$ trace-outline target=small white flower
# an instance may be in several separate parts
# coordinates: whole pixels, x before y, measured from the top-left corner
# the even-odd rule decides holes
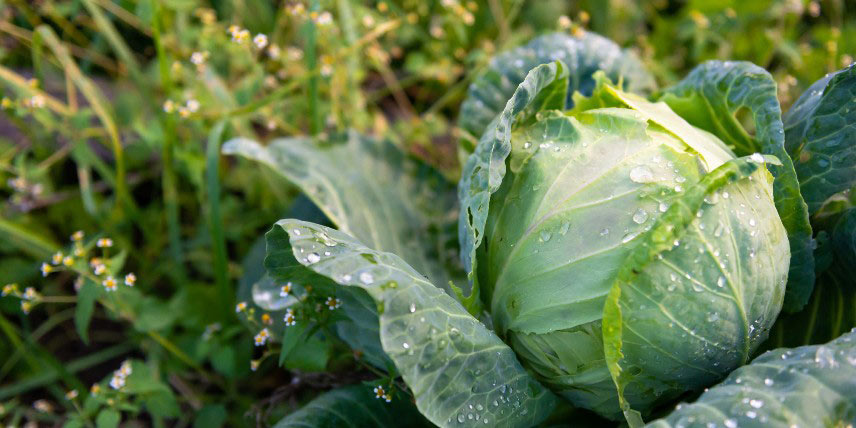
[[[84,233],[82,230],[78,230],[71,235],[71,240],[74,241],[81,241],[84,237]]]
[[[112,239],[108,238],[101,238],[97,240],[96,245],[97,247],[102,248],[109,248],[113,246],[113,243]]]
[[[30,100],[30,105],[34,108],[43,108],[45,105],[45,98],[41,95],[34,95]]]
[[[129,273],[125,275],[124,280],[125,285],[132,287],[134,286],[137,279],[134,273]]]
[[[319,14],[318,14],[316,18],[315,19],[315,24],[323,26],[328,25],[332,23],[332,16],[329,12],[325,11]]]
[[[205,63],[207,56],[207,52],[193,52],[190,57],[190,62],[198,66],[202,65]]]
[[[116,291],[118,284],[116,280],[113,276],[109,276],[102,281],[102,285],[105,287],[106,291],[111,292]]]
[[[194,113],[198,111],[200,107],[200,102],[194,99],[190,99],[186,101],[186,107],[189,112]]]
[[[287,297],[291,292],[293,287],[291,282],[289,282],[281,287],[280,296],[285,297]]]
[[[256,47],[261,50],[265,48],[268,44],[268,37],[264,34],[259,33],[261,34],[257,34],[253,39],[253,42]]]
[[[245,302],[239,302],[236,306],[236,313],[239,313],[245,311],[247,308],[247,303]]]
[[[114,375],[111,380],[109,384],[112,389],[118,390],[125,386],[126,378],[117,373],[114,373]]]
[[[51,261],[53,265],[58,265],[61,263],[63,258],[63,254],[60,252],[56,252],[52,257],[52,261]]]
[[[325,303],[330,310],[334,310],[340,307],[341,307],[342,303],[340,299],[332,297],[328,297],[325,302]]]
[[[49,413],[53,412],[53,405],[51,405],[51,403],[46,400],[38,400],[33,403],[33,408],[38,411],[42,413]]]
[[[163,111],[167,113],[172,113],[175,111],[176,107],[174,101],[170,100],[166,100],[163,105]]]
[[[94,274],[99,276],[106,272],[106,266],[103,264],[97,264],[93,269]]]
[[[263,328],[254,338],[255,346],[261,346],[265,345],[270,337],[270,334],[267,328]]]
[[[32,287],[27,287],[22,297],[23,299],[28,300],[36,300],[39,296],[36,290]]]
[[[121,365],[118,371],[118,372],[121,376],[126,377],[132,374],[132,366],[130,360],[125,360]]]
[[[284,317],[284,322],[286,326],[292,326],[296,324],[296,318],[293,309],[288,308]]]
[[[251,360],[250,363],[251,372],[252,371],[256,372],[260,364],[260,361],[258,360]]]
[[[66,399],[68,400],[72,400],[78,397],[78,391],[74,389],[69,391],[65,394]]]
[[[47,263],[42,263],[41,267],[40,269],[43,277],[45,277],[50,273],[53,271],[53,267]]]

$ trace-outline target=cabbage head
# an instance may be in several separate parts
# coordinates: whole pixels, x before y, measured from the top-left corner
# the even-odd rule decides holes
[[[469,186],[484,172],[495,189],[476,211],[462,210],[461,233],[465,242],[470,231],[479,229],[469,264],[495,329],[537,379],[578,407],[586,408],[613,419],[621,418],[621,408],[648,409],[683,392],[704,387],[747,362],[764,339],[782,307],[790,257],[787,234],[774,206],[773,177],[764,165],[777,159],[756,154],[740,159],[715,135],[691,125],[662,102],[655,103],[621,90],[602,74],[595,76],[597,84],[589,99],[577,94],[571,111],[549,105],[551,87],[535,88],[540,77],[561,74],[564,65],[558,62],[534,69],[484,135],[465,168],[465,180],[459,191],[464,206],[482,195]]]
[[[836,75],[795,105],[785,130],[773,76],[751,63],[712,61],[701,64],[677,84],[652,95],[654,81],[631,54],[599,36],[548,35],[494,59],[471,86],[461,112],[463,166],[458,184],[387,142],[349,132],[322,144],[307,138],[280,139],[264,145],[237,137],[222,148],[269,166],[300,188],[332,227],[292,218],[278,221],[265,237],[264,273],[242,282],[238,296],[272,317],[272,340],[281,342],[280,365],[299,369],[301,340],[319,347],[335,335],[363,361],[389,377],[374,381],[386,390],[398,384],[391,405],[418,410],[405,420],[445,427],[528,427],[576,417],[602,419],[575,409],[585,409],[636,428],[677,401],[717,384],[785,334],[814,330],[812,320],[803,329],[789,326],[814,317],[827,294],[853,295],[847,284],[854,232],[852,211],[843,190],[852,187],[849,145],[829,142],[846,140],[849,116],[833,121],[856,81],[852,69]],[[695,418],[709,409],[720,422],[746,413],[741,396],[720,400],[743,386],[728,387],[730,380],[679,415]],[[326,394],[319,403],[337,403],[361,414],[389,415],[388,409],[361,402],[371,391],[355,388]],[[840,336],[850,310],[839,304],[813,344]],[[808,208],[837,225],[813,237]],[[767,388],[767,366],[763,362],[749,371]],[[291,421],[325,416],[319,404]],[[799,394],[812,395],[815,383],[807,382]],[[822,161],[831,162],[832,172],[815,168]],[[334,298],[342,309],[322,309]],[[786,377],[769,378],[776,385],[787,385]],[[779,316],[775,337],[764,343]],[[813,196],[807,207],[800,190]],[[817,372],[818,380],[837,376]]]

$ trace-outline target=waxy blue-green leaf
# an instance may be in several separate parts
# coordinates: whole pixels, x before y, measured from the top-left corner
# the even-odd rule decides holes
[[[418,428],[434,426],[421,416],[416,408],[408,399],[399,392],[390,403],[376,397],[371,386],[363,384],[345,387],[326,392],[287,416],[274,425],[274,428],[293,428],[340,427],[344,428],[385,427],[405,426]]]
[[[506,107],[506,103],[531,69],[539,65],[559,60],[566,64],[568,87],[566,105],[558,108],[572,107],[572,95],[576,90],[585,95],[590,95],[595,85],[592,77],[595,72],[601,70],[613,81],[622,83],[623,89],[636,93],[647,93],[655,88],[654,80],[637,57],[627,50],[623,50],[612,41],[592,32],[586,32],[578,36],[556,33],[540,36],[524,46],[502,53],[492,59],[487,69],[473,81],[460,111],[459,126],[477,140],[494,118]]]
[[[806,306],[800,312],[789,314],[782,314],[777,320],[770,334],[770,338],[764,345],[764,349],[810,345],[824,343],[835,338],[856,326],[856,283],[852,280],[856,274],[856,209],[849,208],[838,215],[836,223],[826,231],[821,232],[818,238],[819,245],[814,255],[818,262],[817,271],[817,280],[811,298]]]
[[[727,144],[739,156],[747,156],[757,152],[776,156],[782,165],[771,165],[770,169],[775,178],[774,189],[775,201],[778,213],[787,231],[791,252],[790,267],[784,309],[792,313],[803,307],[810,297],[814,281],[814,268],[812,230],[809,222],[807,206],[803,199],[793,163],[785,150],[781,111],[776,92],[776,83],[767,71],[749,62],[735,62],[709,61],[698,66],[684,79],[676,85],[667,89],[660,99],[691,124],[715,135]],[[739,110],[747,108],[754,122],[755,132],[754,137],[745,129],[736,116]]]
[[[448,281],[461,283],[464,277],[458,264],[454,250],[449,248],[449,242],[454,242],[455,198],[453,186],[427,166],[406,156],[389,142],[370,139],[349,132],[344,138],[335,138],[329,143],[318,143],[306,138],[277,139],[265,146],[250,140],[239,138],[228,141],[223,147],[224,154],[237,154],[269,166],[302,190],[338,229],[355,237],[373,248],[399,254],[411,265],[438,286],[448,290]]]
[[[811,214],[815,213],[830,196],[850,188],[856,184],[856,65],[851,65],[844,69],[820,79],[806,90],[783,117],[785,129],[785,142],[788,152],[794,160],[796,173],[799,179],[801,191]]]
[[[782,305],[789,255],[782,222],[767,220],[777,218],[772,199],[772,178],[764,166],[775,159],[755,156],[730,160],[706,175],[683,193],[643,236],[622,265],[606,300],[603,317],[603,344],[607,364],[617,387],[620,404],[631,427],[642,425],[641,414],[634,409],[647,410],[686,391],[697,390],[720,379],[733,369],[747,362],[755,349],[764,341]]]
[[[434,284],[448,290],[450,280],[459,284],[466,282],[455,252],[449,244],[454,242],[455,203],[453,186],[427,166],[402,154],[396,147],[385,141],[377,141],[351,133],[322,145],[307,138],[278,139],[266,146],[250,140],[238,138],[224,144],[223,153],[238,154],[266,165],[298,186],[335,226],[374,248],[399,254]],[[350,304],[344,312],[352,321],[336,323],[337,333],[354,349],[361,352],[369,363],[381,368],[386,367],[388,359],[380,350],[375,307],[365,304],[367,298],[361,290],[345,289],[337,296]],[[254,303],[271,312],[274,319],[274,335],[279,334],[285,309],[296,302],[295,298],[279,296],[282,284],[267,277],[262,277],[256,281],[244,282],[239,298],[246,299],[251,296]]]
[[[828,427],[848,427],[856,423],[856,331],[852,331],[826,344],[770,351],[758,357],[751,363],[732,372],[726,380],[702,394],[694,403],[680,405],[668,416],[647,425],[653,428],[704,426],[755,428]]]
[[[506,159],[511,151],[511,139],[512,129],[518,120],[527,120],[539,111],[549,109],[560,109],[564,107],[568,84],[566,66],[557,61],[538,66],[530,71],[506,104],[504,109],[494,120],[482,136],[474,152],[468,159],[462,170],[462,176],[458,186],[458,196],[460,204],[458,231],[462,261],[472,281],[477,285],[475,254],[482,241],[488,216],[491,195],[499,189],[506,172]]]
[[[365,290],[378,306],[381,342],[384,349],[413,393],[418,410],[432,422],[441,426],[532,426],[547,417],[555,402],[555,397],[528,374],[517,360],[514,352],[492,332],[469,314],[461,304],[432,284],[402,259],[391,253],[373,250],[345,233],[314,224],[297,220],[280,220],[266,236],[269,251],[264,264],[272,277],[280,281],[296,278],[313,278],[313,284],[321,285],[334,281],[341,287],[353,287]]]

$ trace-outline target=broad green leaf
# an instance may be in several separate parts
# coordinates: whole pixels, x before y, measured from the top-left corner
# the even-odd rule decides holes
[[[750,215],[758,219],[777,215],[772,204],[753,204],[759,182],[766,182],[767,201],[772,197],[771,177],[765,168],[765,161],[775,160],[754,157],[731,160],[702,177],[700,181],[686,190],[643,236],[622,265],[607,298],[603,311],[603,342],[607,365],[618,389],[619,402],[631,427],[642,425],[641,415],[632,408],[645,409],[673,398],[686,391],[697,390],[720,379],[732,369],[746,363],[756,348],[763,342],[781,307],[789,253],[781,223],[765,221],[746,228],[736,219],[723,218],[721,212],[735,212],[745,205],[754,205]],[[708,269],[711,264],[719,265],[719,269]]]
[[[814,290],[808,304],[799,312],[780,316],[773,327],[769,340],[763,345],[766,349],[801,346],[824,343],[835,338],[856,326],[856,285],[852,280],[856,272],[856,209],[850,208],[841,214],[828,235],[825,230],[818,238],[819,246],[814,255],[818,261],[818,275]]]
[[[116,410],[111,408],[107,408],[100,411],[97,416],[95,420],[96,426],[98,428],[116,428],[121,420],[121,414]]]
[[[397,426],[420,427],[429,427],[433,426],[421,416],[416,408],[406,397],[402,397],[400,390],[390,403],[376,397],[372,387],[367,385],[355,385],[333,390],[321,395],[277,423],[273,428],[353,427],[357,428],[368,427],[392,427]]]
[[[421,274],[396,255],[371,249],[343,232],[299,220],[280,220],[267,235],[268,253],[265,263],[270,275],[279,280],[303,281],[311,278],[313,286],[338,283],[340,287],[357,287],[366,291],[378,307],[382,346],[412,391],[419,411],[432,422],[441,426],[531,426],[546,418],[555,402],[554,396],[529,376],[517,360],[512,350],[487,328],[469,314],[461,304],[432,284]]]
[[[198,411],[193,422],[193,428],[219,428],[225,424],[227,417],[227,409],[221,404],[207,404]]]
[[[559,60],[566,65],[568,85],[567,106],[563,105],[558,108],[564,109],[573,105],[572,94],[576,91],[589,96],[594,88],[593,74],[600,69],[614,81],[620,82],[625,90],[637,93],[646,93],[654,89],[654,80],[634,54],[621,48],[610,40],[594,33],[587,32],[578,37],[560,33],[553,33],[536,38],[526,45],[500,54],[492,59],[487,69],[474,80],[462,105],[459,117],[459,126],[475,139],[479,138],[494,118],[506,107],[506,103],[531,69],[539,65]]]
[[[807,207],[800,193],[800,188],[792,161],[785,150],[783,127],[775,82],[769,73],[756,65],[746,62],[736,62],[708,61],[698,66],[684,79],[673,87],[666,89],[660,100],[665,102],[686,121],[719,137],[739,156],[747,156],[757,152],[776,156],[782,165],[771,165],[770,169],[775,178],[774,189],[775,201],[778,213],[787,231],[791,252],[791,259],[784,308],[787,312],[794,312],[803,307],[810,297],[814,281],[814,267],[812,234]],[[752,136],[735,116],[743,109],[748,109],[754,123],[755,132]]]
[[[306,138],[278,139],[266,146],[243,138],[233,139],[223,145],[224,154],[238,154],[269,166],[300,188],[324,213],[338,229],[355,237],[373,248],[402,255],[407,262],[437,285],[446,288],[449,281],[460,281],[463,277],[453,251],[447,243],[454,240],[454,193],[451,185],[432,169],[406,156],[389,142],[373,140],[350,132],[346,137],[322,145]]]
[[[525,121],[541,110],[564,108],[568,84],[567,67],[558,61],[541,65],[531,70],[507,102],[503,110],[486,129],[473,153],[464,166],[458,188],[458,196],[460,203],[458,236],[461,248],[461,259],[474,285],[473,290],[477,292],[477,268],[475,255],[483,239],[488,216],[491,195],[498,190],[506,173],[506,160],[511,151],[511,139],[512,129],[518,120]]]
[[[850,188],[856,183],[856,65],[852,65],[847,68],[826,76],[816,82],[806,90],[783,117],[785,128],[785,143],[788,151],[794,160],[796,173],[799,178],[801,191],[808,205],[810,214],[814,214],[830,196]]]
[[[84,279],[81,287],[77,295],[78,300],[75,309],[75,315],[74,320],[76,329],[83,342],[88,344],[88,330],[91,320],[96,300],[99,295],[101,288],[92,281],[88,279]]]
[[[287,330],[283,320],[286,310],[298,301],[293,297],[284,297],[280,295],[281,283],[274,280],[264,272],[265,243],[262,237],[253,246],[242,263],[244,273],[239,282],[238,301],[245,302],[254,308],[257,318],[264,312],[271,316],[272,325],[269,329],[274,339],[283,341],[278,364],[282,366],[293,348],[307,339],[304,335],[296,334],[294,329]],[[380,369],[385,369],[392,363],[381,347],[376,305],[362,289],[352,288],[340,288],[336,294],[343,302],[342,310],[348,318],[335,323],[336,334],[354,350],[358,352],[365,361]],[[292,214],[299,215],[301,219],[314,218],[320,221],[325,221],[323,214],[316,213],[317,208],[303,205],[300,209],[291,208]]]
[[[850,275],[851,281],[854,279],[852,275],[856,275],[856,208],[848,208],[839,218],[831,234],[832,245],[834,254],[839,264],[846,274]],[[852,287],[856,290],[856,284]]]
[[[856,331],[852,331],[824,345],[807,346],[790,349],[777,349],[761,355],[750,364],[735,370],[722,383],[709,389],[693,403],[679,405],[668,417],[652,422],[649,426],[655,428],[694,426],[781,428],[822,426],[829,427],[849,427],[856,421]]]
[[[223,146],[224,153],[241,155],[267,165],[298,186],[337,228],[356,237],[376,249],[402,255],[408,263],[428,277],[432,283],[448,290],[449,281],[465,283],[454,249],[449,246],[454,243],[455,204],[453,187],[434,171],[421,163],[406,156],[388,142],[376,141],[351,133],[328,144],[318,144],[306,138],[279,139],[266,146],[244,139],[233,139]],[[352,321],[337,323],[336,332],[351,346],[362,353],[370,363],[378,367],[387,367],[388,358],[380,350],[377,327],[377,315],[374,306],[364,304],[368,298],[360,289],[345,289],[339,297],[350,304],[344,311]],[[242,281],[240,299],[251,300],[271,314],[277,335],[281,330],[283,313],[287,307],[297,302],[292,298],[279,298],[281,284],[263,276],[257,281]]]

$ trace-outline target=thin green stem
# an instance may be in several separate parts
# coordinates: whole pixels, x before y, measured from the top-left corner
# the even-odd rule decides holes
[[[310,119],[310,134],[314,136],[318,134],[322,128],[322,122],[319,109],[319,102],[318,75],[313,72],[309,79],[307,96]],[[317,64],[317,49],[316,26],[314,20],[307,19],[302,30],[303,36],[305,40],[305,50],[306,65],[308,70],[316,70]],[[318,12],[320,8],[319,0],[312,0],[309,10],[312,12]]]
[[[160,118],[164,131],[164,138],[162,150],[162,191],[164,200],[170,256],[176,269],[172,274],[177,282],[183,283],[185,278],[180,228],[179,206],[176,175],[174,168],[174,141],[176,141],[176,124],[173,116],[162,112]],[[172,83],[170,75],[168,58],[161,37],[161,10],[159,0],[151,0],[152,8],[152,34],[157,53],[158,67],[163,92],[169,97],[172,92]]]
[[[214,265],[215,277],[219,298],[223,305],[221,314],[229,314],[234,303],[232,297],[235,293],[230,287],[228,275],[228,262],[227,258],[224,228],[220,204],[220,189],[219,174],[220,144],[226,123],[225,121],[219,121],[209,133],[206,152],[206,180],[209,215],[209,222],[214,255]]]

